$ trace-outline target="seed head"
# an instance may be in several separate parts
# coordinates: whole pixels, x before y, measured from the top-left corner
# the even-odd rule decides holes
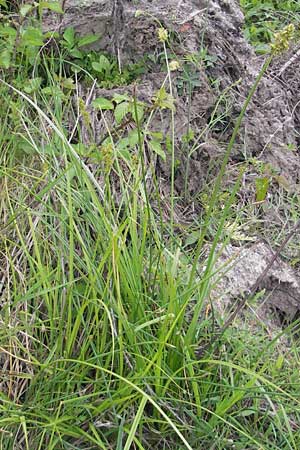
[[[293,38],[295,33],[295,27],[293,24],[289,24],[280,31],[274,35],[274,41],[271,47],[273,52],[277,54],[285,51],[289,49],[290,42]]]
[[[178,61],[174,60],[172,60],[171,62],[170,60],[169,67],[170,71],[175,71],[179,69],[180,67],[180,65]]]
[[[157,32],[158,34],[158,38],[160,42],[166,42],[168,38],[168,32],[165,28],[161,27],[162,28],[159,28]]]
[[[144,14],[144,11],[142,10],[138,10],[140,9],[136,10],[135,15],[136,18],[139,17]]]

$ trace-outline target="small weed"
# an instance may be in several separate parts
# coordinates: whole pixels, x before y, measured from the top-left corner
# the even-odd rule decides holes
[[[257,52],[263,54],[270,51],[270,44],[273,40],[275,34],[279,31],[286,25],[292,23],[296,26],[299,25],[300,19],[300,5],[298,0],[239,0],[245,14],[245,25],[244,32],[247,39],[255,48]]]
[[[79,79],[85,79],[86,83],[90,78],[96,79],[99,87],[109,88],[129,84],[145,71],[144,62],[127,64],[120,72],[116,58],[104,53],[88,50],[88,46],[100,40],[101,36],[92,34],[81,37],[77,36],[73,28],[67,28],[61,36],[56,33],[43,33],[39,20],[35,13],[40,12],[46,8],[60,12],[58,3],[52,2],[43,2],[34,4],[27,4],[20,7],[17,19],[9,14],[4,14],[2,23],[0,27],[0,70],[10,70],[14,76],[11,77],[20,89],[26,84],[26,93],[34,93],[47,79],[47,69],[46,65],[51,59],[51,72],[60,78],[64,77],[67,80],[64,87],[68,88],[74,79],[74,73],[79,74]],[[34,72],[35,76],[31,77]]]
[[[73,28],[67,28],[63,34],[58,40],[59,46],[62,50],[60,56],[65,61],[68,73],[76,72],[84,74],[87,73],[92,77],[96,79],[99,87],[108,88],[106,89],[129,84],[145,72],[145,66],[143,61],[136,63],[128,64],[123,67],[120,72],[117,59],[110,55],[94,51],[86,50],[86,46],[91,44],[99,40],[100,36],[91,35],[82,37],[77,37]]]

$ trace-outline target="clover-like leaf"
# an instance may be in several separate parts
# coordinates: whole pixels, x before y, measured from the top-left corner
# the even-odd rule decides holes
[[[24,4],[20,7],[19,12],[21,17],[25,17],[33,8],[34,6],[32,4],[26,3]]]
[[[54,12],[61,14],[64,12],[60,3],[61,2],[51,2],[43,1],[42,3],[41,1],[39,5],[40,9],[48,9]]]
[[[10,67],[11,61],[11,53],[7,48],[0,53],[0,67],[5,68],[3,69],[7,69]]]
[[[41,77],[37,77],[26,81],[24,85],[23,84],[23,88],[26,93],[30,94],[37,91],[40,87],[42,82],[42,78]]]
[[[79,48],[80,47],[91,44],[95,42],[100,39],[100,36],[95,34],[90,34],[85,36],[84,36],[79,39],[77,44]]]
[[[155,140],[150,140],[149,143],[150,148],[159,156],[165,161],[166,160],[166,156],[165,152],[162,147],[160,142]]]
[[[130,111],[130,103],[126,102],[122,102],[117,105],[115,109],[114,114],[116,121],[118,124],[121,123],[124,118]]]
[[[75,41],[75,32],[73,27],[69,27],[64,31],[63,36],[64,40],[72,47],[74,45]]]
[[[43,34],[41,30],[37,28],[32,27],[28,27],[24,32],[22,36],[22,44],[23,42],[25,46],[37,46],[39,47],[43,45]]]
[[[124,102],[122,101],[127,101],[128,103],[129,99],[129,96],[127,94],[123,94],[115,93],[113,97],[113,101],[118,104]]]
[[[92,106],[97,109],[106,110],[113,110],[114,108],[114,107],[113,103],[109,100],[103,97],[101,97],[96,99],[92,102]]]

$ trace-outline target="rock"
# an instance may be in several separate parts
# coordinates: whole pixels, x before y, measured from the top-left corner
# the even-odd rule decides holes
[[[273,254],[268,245],[262,242],[260,242],[247,247],[239,248],[229,245],[222,251],[221,255],[216,264],[216,269],[219,270],[218,276],[218,280],[213,288],[211,296],[214,305],[221,314],[236,301],[247,296],[250,290],[256,281],[266,268]],[[259,287],[258,291],[265,290],[263,297],[263,305],[260,309],[261,313],[270,307],[275,308],[281,312],[287,320],[292,320],[300,310],[300,279],[298,274],[282,259],[278,258],[274,263],[270,269]]]
[[[236,120],[249,91],[262,66],[265,57],[257,57],[243,36],[243,15],[237,0],[142,0],[138,2],[131,0],[65,0],[64,5],[65,13],[63,17],[50,13],[44,17],[44,29],[61,30],[72,25],[80,34],[99,33],[102,37],[100,42],[94,47],[116,53],[121,62],[136,60],[145,55],[161,51],[162,46],[157,37],[157,27],[162,26],[173,32],[172,45],[180,56],[193,52],[199,55],[199,49],[207,48],[207,54],[214,57],[215,63],[208,65],[204,62],[196,73],[200,82],[193,90],[190,102],[176,91],[176,75],[174,75],[174,94],[177,99],[176,125],[177,141],[177,156],[183,161],[177,173],[176,183],[180,191],[186,176],[186,164],[195,169],[199,181],[198,190],[200,191],[206,179],[208,170],[207,155],[199,150],[193,152],[188,156],[183,154],[180,140],[187,127],[187,117],[196,135],[201,134],[199,144],[210,142],[218,143],[219,150],[210,156],[221,155],[230,137]],[[299,88],[299,82],[294,72],[295,60],[280,74],[280,78],[270,72],[265,75],[248,109],[235,144],[232,157],[240,161],[253,157],[270,164],[276,172],[286,180],[291,189],[299,183],[300,175],[300,162],[297,147],[299,143]],[[160,125],[164,133],[170,129],[170,115],[164,115]],[[152,74],[141,82],[154,85],[156,73]],[[212,114],[216,107],[216,115],[223,115],[217,124],[212,123]],[[283,82],[283,76],[288,78],[291,89],[287,89],[287,84]],[[198,191],[193,180],[191,190]],[[136,10],[143,11],[143,14],[136,14]],[[169,171],[165,169],[164,178]],[[281,61],[281,68],[286,62]],[[223,94],[223,101],[218,101]],[[143,91],[143,85],[138,91]]]

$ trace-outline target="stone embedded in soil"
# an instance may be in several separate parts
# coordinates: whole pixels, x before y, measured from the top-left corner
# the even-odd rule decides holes
[[[216,268],[220,270],[218,274],[218,280],[213,288],[211,296],[214,305],[222,315],[227,307],[231,307],[236,300],[244,298],[248,293],[256,281],[266,268],[273,255],[273,253],[268,245],[263,242],[258,242],[249,247],[238,248],[230,245],[223,249],[219,258],[216,264]],[[264,290],[263,301],[260,300],[261,305],[259,308],[262,315],[265,314],[266,309],[275,308],[281,312],[287,320],[292,320],[300,310],[300,278],[296,271],[292,269],[289,265],[279,257],[274,263],[264,278],[259,287],[259,291]]]

